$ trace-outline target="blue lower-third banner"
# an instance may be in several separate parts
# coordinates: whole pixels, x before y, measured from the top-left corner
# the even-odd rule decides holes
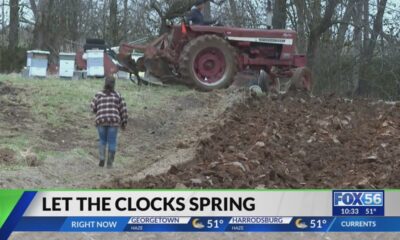
[[[0,239],[7,239],[12,232],[400,232],[400,191],[367,190],[363,191],[353,190],[308,190],[304,191],[280,190],[178,190],[86,191],[38,191],[4,190],[0,192]]]

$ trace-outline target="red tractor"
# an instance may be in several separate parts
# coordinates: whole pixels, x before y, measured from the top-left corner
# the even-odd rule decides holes
[[[118,60],[124,70],[137,75],[137,71],[143,71],[147,73],[145,78],[158,78],[162,83],[178,79],[186,84],[192,85],[201,90],[210,90],[229,87],[238,71],[251,70],[263,73],[266,77],[265,83],[261,84],[264,91],[275,89],[281,91],[279,79],[283,78],[290,79],[291,86],[308,91],[312,89],[312,80],[311,73],[306,67],[306,56],[296,53],[296,32],[289,30],[262,30],[225,27],[188,25],[184,23],[180,26],[170,26],[170,31],[147,45],[138,45],[122,44],[119,49]],[[137,61],[133,61],[131,55],[134,50],[143,52],[145,56]]]

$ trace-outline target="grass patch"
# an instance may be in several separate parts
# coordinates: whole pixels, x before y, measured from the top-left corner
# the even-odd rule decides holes
[[[37,154],[40,160],[50,156],[58,157],[66,152],[50,151],[57,143],[46,140],[42,134],[44,130],[56,131],[62,129],[66,132],[72,128],[77,132],[79,141],[93,141],[97,138],[97,134],[94,128],[94,116],[91,112],[90,107],[90,103],[95,94],[102,89],[104,83],[103,79],[70,80],[64,80],[56,78],[36,79],[30,79],[24,78],[16,74],[6,75],[0,75],[0,89],[3,83],[19,89],[24,89],[13,97],[18,99],[17,103],[26,106],[29,112],[34,131],[12,131],[18,136],[0,139],[0,146],[8,147],[17,152],[25,151],[30,148]],[[123,96],[127,104],[129,116],[132,117],[143,114],[146,108],[164,109],[171,101],[174,97],[186,96],[190,94],[194,91],[184,86],[167,86],[163,87],[155,86],[144,86],[140,87],[127,80],[118,80],[116,88]],[[68,154],[72,154],[78,157],[89,157],[89,149],[78,148],[68,151]],[[129,163],[129,159],[121,156],[123,162]],[[50,149],[42,146],[50,146]],[[13,124],[11,123],[0,123],[1,124]],[[0,129],[5,127],[0,125]],[[5,94],[3,97],[8,98]]]
[[[22,149],[26,149],[31,146],[31,142],[29,138],[26,137],[26,135],[23,135],[19,136],[11,138],[0,138],[0,144],[2,147],[6,147],[17,152],[18,151]]]
[[[86,119],[90,119],[92,117],[89,106],[92,99],[97,92],[103,88],[103,79],[71,80],[63,80],[54,78],[38,79],[26,79],[16,75],[0,75],[0,82],[7,82],[16,87],[26,89],[22,96],[23,101],[31,106],[31,110],[34,118],[38,121],[43,122],[53,127],[60,127]],[[123,96],[127,104],[129,111],[133,113],[146,107],[161,107],[165,104],[168,104],[168,98],[175,96],[184,96],[193,91],[183,86],[170,86],[166,87],[152,86],[144,86],[140,87],[126,80],[118,80],[117,85],[117,89]]]

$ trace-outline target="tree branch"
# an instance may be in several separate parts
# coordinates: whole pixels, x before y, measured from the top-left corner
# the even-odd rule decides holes
[[[31,9],[33,13],[35,19],[38,19],[39,15],[38,17],[38,13],[37,6],[35,0],[30,0],[30,3]]]
[[[160,7],[156,1],[152,1],[150,5],[150,8],[154,9],[156,11],[160,18],[163,18],[163,14]]]
[[[31,21],[27,19],[23,16],[21,16],[20,21],[20,22],[25,23],[32,25],[35,25],[35,22]]]

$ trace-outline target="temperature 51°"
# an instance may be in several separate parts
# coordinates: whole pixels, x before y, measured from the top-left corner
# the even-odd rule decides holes
[[[215,220],[209,219],[207,222],[207,228],[210,229],[216,229],[220,227],[220,224],[221,226],[224,222],[224,220],[220,219],[222,220]]]
[[[323,219],[324,220],[320,220],[312,219],[310,222],[310,229],[321,229],[327,224],[327,220]]]

